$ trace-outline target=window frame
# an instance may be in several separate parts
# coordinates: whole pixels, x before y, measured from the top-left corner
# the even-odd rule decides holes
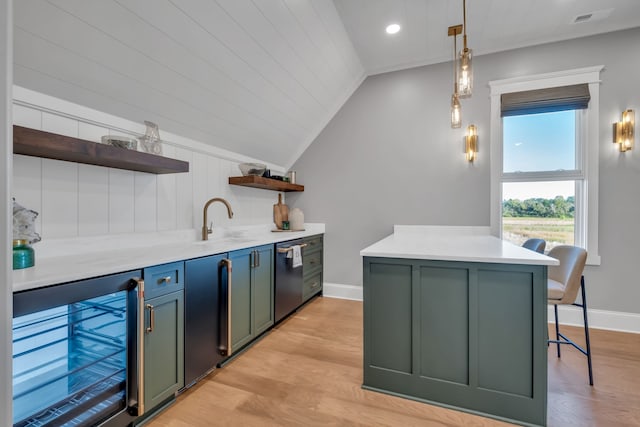
[[[576,233],[576,245],[586,248],[588,253],[587,264],[600,265],[600,257],[598,249],[598,193],[599,153],[598,149],[599,129],[599,96],[600,74],[604,65],[591,67],[498,80],[489,82],[491,101],[491,141],[490,156],[491,160],[490,221],[491,234],[502,238],[502,182],[525,182],[555,180],[581,180],[576,185],[575,201],[576,205],[575,225]],[[583,110],[576,110],[576,141],[577,171],[523,172],[503,173],[503,123],[501,115],[501,94],[570,85],[588,83],[591,98],[588,108]]]

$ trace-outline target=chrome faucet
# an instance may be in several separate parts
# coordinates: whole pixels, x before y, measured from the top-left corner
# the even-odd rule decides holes
[[[213,233],[213,223],[207,228],[207,211],[210,205],[215,202],[219,202],[223,203],[226,207],[228,212],[228,217],[231,219],[233,216],[233,212],[231,207],[228,201],[223,198],[212,198],[205,203],[203,211],[203,219],[202,236],[202,240],[204,241],[208,240],[208,235]]]

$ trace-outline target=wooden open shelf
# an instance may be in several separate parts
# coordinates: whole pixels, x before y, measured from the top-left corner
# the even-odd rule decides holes
[[[292,184],[291,183],[273,179],[256,176],[239,176],[237,177],[229,177],[229,184],[236,185],[245,186],[263,189],[286,192],[297,191],[304,191],[304,185]]]
[[[184,161],[169,158],[80,139],[13,125],[13,150],[15,154],[19,154],[107,167],[158,174],[189,172],[189,163]]]

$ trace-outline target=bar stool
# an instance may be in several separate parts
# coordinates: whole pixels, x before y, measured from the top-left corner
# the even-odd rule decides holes
[[[522,245],[522,247],[532,250],[539,253],[544,254],[544,252],[546,245],[546,241],[542,239],[536,238],[532,238],[525,241]]]
[[[548,267],[548,304],[554,305],[556,339],[547,342],[557,344],[557,356],[560,357],[560,344],[567,344],[571,345],[587,356],[589,379],[589,384],[593,386],[592,362],[587,315],[587,309],[584,277],[583,272],[587,256],[586,250],[573,246],[557,246],[549,251],[548,256],[558,259],[561,265]],[[579,346],[560,332],[558,322],[558,305],[574,305],[582,308],[583,313],[585,336],[586,350]],[[582,303],[576,303],[577,293],[580,288]]]

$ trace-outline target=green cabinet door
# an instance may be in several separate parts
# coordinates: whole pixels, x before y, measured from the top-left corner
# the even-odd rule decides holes
[[[261,247],[255,248],[254,257],[257,255],[257,260],[252,271],[253,291],[254,325],[254,333],[256,337],[271,327],[274,323],[274,288],[273,284],[274,254],[274,250],[273,245],[266,245]]]
[[[302,250],[303,260],[303,302],[305,302],[315,295],[321,292],[323,287],[323,235],[316,235],[303,238],[304,245]]]
[[[240,348],[249,342],[253,339],[251,293],[251,285],[252,267],[254,260],[252,248],[229,252],[229,258],[232,262],[231,297],[231,340],[232,352]]]
[[[146,331],[144,337],[144,400],[145,410],[148,411],[160,404],[184,386],[183,354],[184,348],[184,299],[183,290],[148,299],[145,303],[145,319]]]
[[[274,261],[274,252],[273,245],[264,245],[262,246],[234,251],[229,253],[229,258],[232,262],[231,299],[231,333],[232,353],[240,349],[271,327],[274,323],[273,277]]]

